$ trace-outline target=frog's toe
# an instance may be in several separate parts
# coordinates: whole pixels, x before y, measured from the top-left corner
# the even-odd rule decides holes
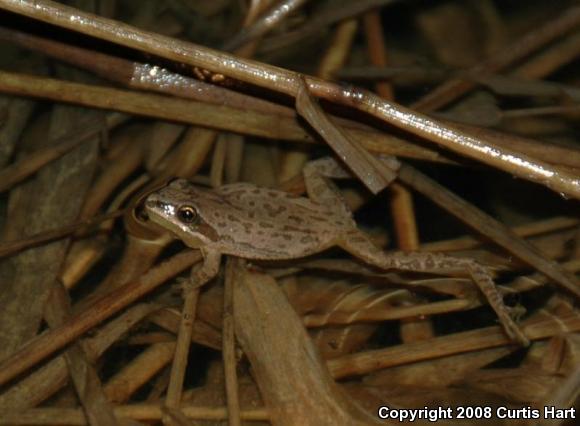
[[[512,307],[508,306],[506,307],[508,311],[511,318],[516,322],[520,322],[522,317],[526,314],[527,310],[526,309],[523,305],[519,304],[516,304],[518,305]]]
[[[176,288],[180,289],[183,292],[189,287],[190,283],[190,278],[180,277],[178,277],[175,279],[176,283]]]
[[[506,330],[507,333],[510,339],[524,347],[526,347],[530,345],[530,341],[525,335],[521,328],[517,326],[513,326]]]
[[[177,280],[178,284],[181,289],[184,296],[186,295],[190,292],[194,290],[203,286],[207,281],[198,281],[191,278],[187,278],[179,277],[181,278],[177,278]]]
[[[505,306],[511,319],[503,321],[502,320],[502,324],[506,333],[510,339],[514,342],[519,344],[525,347],[529,346],[530,341],[525,335],[522,329],[517,324],[525,313],[526,309],[522,305],[518,305],[514,307]]]

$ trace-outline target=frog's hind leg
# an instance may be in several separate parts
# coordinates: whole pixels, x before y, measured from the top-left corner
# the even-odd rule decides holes
[[[496,313],[507,335],[513,340],[527,346],[529,341],[512,317],[512,310],[505,305],[501,294],[495,284],[488,270],[483,266],[471,259],[457,258],[437,253],[419,252],[395,252],[387,253],[378,248],[361,232],[357,230],[349,233],[337,243],[342,248],[356,257],[369,264],[385,270],[392,269],[407,271],[439,273],[450,273],[461,271],[469,275],[478,287]]]

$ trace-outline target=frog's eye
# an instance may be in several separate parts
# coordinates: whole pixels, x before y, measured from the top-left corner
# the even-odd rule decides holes
[[[180,221],[187,224],[190,224],[194,222],[198,219],[198,214],[196,210],[191,206],[185,205],[186,206],[181,206],[178,210],[177,215]]]

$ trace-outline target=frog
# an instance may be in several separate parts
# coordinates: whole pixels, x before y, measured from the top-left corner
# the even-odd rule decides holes
[[[218,274],[222,255],[234,256],[249,260],[270,261],[299,259],[322,252],[332,247],[339,247],[365,264],[383,271],[393,270],[440,274],[462,274],[471,278],[485,297],[511,341],[527,346],[529,341],[514,319],[516,309],[507,306],[488,269],[474,259],[455,257],[441,253],[421,252],[385,251],[377,246],[368,235],[359,229],[351,211],[337,188],[329,179],[343,179],[351,175],[335,158],[326,157],[307,163],[303,169],[307,197],[243,182],[226,184],[216,188],[203,188],[183,178],[175,179],[147,196],[144,203],[144,212],[153,223],[172,233],[188,247],[200,250],[203,257],[202,266],[192,272],[191,286],[202,286]]]

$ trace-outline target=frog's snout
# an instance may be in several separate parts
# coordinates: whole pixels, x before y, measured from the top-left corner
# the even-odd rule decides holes
[[[148,215],[151,220],[157,217],[162,217],[167,218],[175,216],[175,208],[172,203],[167,202],[162,200],[157,194],[153,193],[148,196],[145,200],[144,205],[144,209]]]
[[[136,216],[141,220],[146,221],[150,220],[150,214],[153,212],[158,211],[161,207],[162,202],[157,198],[155,194],[148,194],[144,200],[143,199],[137,204],[136,209]]]
[[[160,209],[163,207],[164,203],[150,196],[145,201],[145,208],[148,209],[152,210],[156,209]]]
[[[150,220],[149,214],[151,207],[150,202],[147,198],[146,200],[141,199],[140,201],[136,203],[135,207],[134,212],[135,217],[139,219],[141,221],[146,222]]]
[[[144,208],[145,214],[149,216],[152,214],[163,212],[166,210],[166,204],[153,195],[151,195],[144,201]]]

